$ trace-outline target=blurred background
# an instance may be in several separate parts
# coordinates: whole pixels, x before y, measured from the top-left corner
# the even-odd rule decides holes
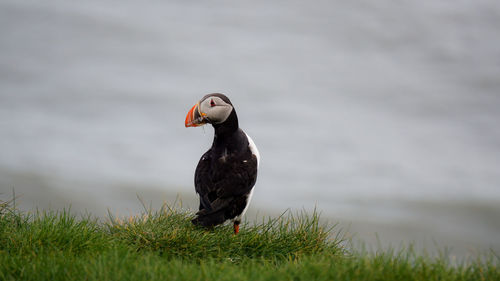
[[[500,252],[500,3],[494,0],[460,1],[254,1],[245,3],[230,1],[34,1],[0,0],[0,199],[5,201],[17,195],[16,205],[25,210],[69,207],[75,212],[107,217],[107,210],[116,215],[131,215],[143,210],[139,198],[156,209],[164,202],[181,201],[186,208],[197,207],[192,178],[199,158],[210,147],[214,132],[211,127],[184,129],[185,114],[203,95],[213,92],[226,92],[236,107],[242,128],[254,139],[261,153],[260,173],[247,220],[284,212],[317,209],[326,221],[339,224],[349,237],[362,240],[372,247],[411,242],[427,249],[450,248],[453,255],[463,256],[491,249]]]

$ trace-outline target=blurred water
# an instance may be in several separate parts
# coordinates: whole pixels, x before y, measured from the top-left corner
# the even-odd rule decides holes
[[[135,212],[139,206],[135,193],[149,200],[170,200],[177,194],[193,203],[193,173],[199,157],[211,145],[212,129],[185,129],[183,122],[188,109],[207,92],[227,93],[235,104],[243,129],[257,142],[262,158],[261,170],[251,209],[266,213],[278,213],[286,209],[312,209],[315,205],[328,218],[348,224],[364,238],[378,232],[384,241],[437,239],[443,245],[500,249],[500,68],[500,4],[496,1],[342,1],[287,1],[240,3],[228,1],[179,1],[138,3],[119,1],[88,1],[81,3],[62,1],[2,1],[0,5],[0,194],[2,198],[10,197],[13,187],[21,196],[18,200],[25,208],[68,205],[102,215],[106,208],[119,212]]]

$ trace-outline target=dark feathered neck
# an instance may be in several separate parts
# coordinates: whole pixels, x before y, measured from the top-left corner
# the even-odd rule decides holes
[[[214,145],[220,144],[224,144],[228,138],[230,138],[237,132],[239,128],[238,119],[235,111],[234,108],[228,117],[225,122],[218,124],[212,124],[214,128],[215,132],[214,137]]]

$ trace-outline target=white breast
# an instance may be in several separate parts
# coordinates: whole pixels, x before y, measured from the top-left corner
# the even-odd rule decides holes
[[[250,136],[245,133],[247,137],[249,143],[249,147],[253,155],[254,154],[256,156],[257,160],[257,168],[259,165],[260,159],[260,155],[258,150],[255,144],[251,138]]]

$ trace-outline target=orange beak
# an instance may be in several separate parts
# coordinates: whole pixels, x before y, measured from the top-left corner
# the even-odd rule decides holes
[[[191,108],[186,117],[185,122],[185,127],[194,127],[201,126],[207,123],[205,117],[204,119],[205,114],[200,112],[199,109],[199,103],[197,103]]]

